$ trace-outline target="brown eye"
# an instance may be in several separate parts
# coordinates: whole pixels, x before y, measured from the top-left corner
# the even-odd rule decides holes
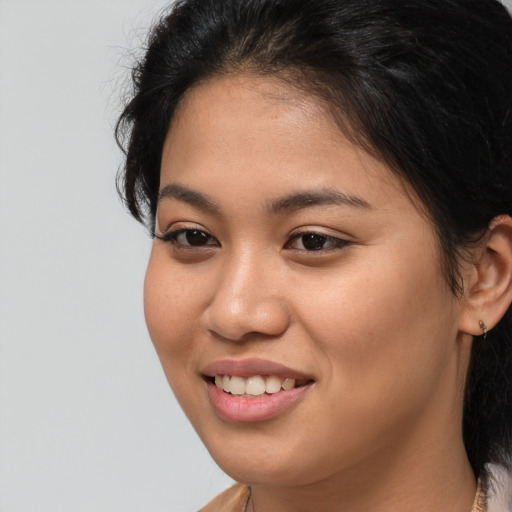
[[[300,238],[303,246],[305,250],[313,251],[320,250],[324,248],[327,241],[327,237],[318,234],[312,233],[310,234],[302,235]]]
[[[184,248],[220,246],[219,242],[215,238],[205,231],[198,229],[180,229],[171,231],[162,235],[156,235],[157,238],[165,242],[169,242],[175,246]]]
[[[348,241],[338,238],[313,232],[308,233],[304,233],[296,235],[290,239],[287,244],[287,248],[310,252],[342,248],[349,244]]]
[[[194,229],[195,230],[186,230],[176,237],[176,241],[184,245],[199,246],[207,245],[212,237],[203,231]]]

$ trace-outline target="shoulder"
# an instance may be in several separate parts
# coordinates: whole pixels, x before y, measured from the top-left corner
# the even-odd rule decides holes
[[[250,492],[248,487],[241,484],[236,484],[231,487],[220,494],[204,507],[198,512],[244,512],[249,495]]]

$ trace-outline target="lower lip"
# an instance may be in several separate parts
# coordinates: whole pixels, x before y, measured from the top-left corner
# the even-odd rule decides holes
[[[283,413],[304,396],[310,388],[312,383],[289,390],[283,390],[274,394],[265,395],[259,398],[246,398],[234,396],[225,392],[210,381],[207,381],[210,400],[218,416],[223,419],[232,422],[242,422],[244,423],[266,421],[276,417]]]

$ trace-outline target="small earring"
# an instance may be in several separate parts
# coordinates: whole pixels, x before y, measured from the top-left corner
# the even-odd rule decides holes
[[[485,323],[481,320],[479,322],[480,329],[482,330],[483,334],[483,339],[485,340],[487,335],[488,329]]]

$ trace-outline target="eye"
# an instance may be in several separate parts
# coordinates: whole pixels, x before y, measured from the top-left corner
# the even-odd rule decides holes
[[[156,235],[157,238],[165,242],[169,242],[178,247],[188,248],[195,247],[203,247],[220,246],[219,242],[212,236],[203,230],[197,229],[192,229],[180,228],[182,229],[173,230],[161,235]]]
[[[312,251],[321,251],[343,248],[350,243],[346,240],[331,236],[313,232],[308,232],[306,233],[300,233],[292,236],[286,245],[286,248],[311,252]]]

